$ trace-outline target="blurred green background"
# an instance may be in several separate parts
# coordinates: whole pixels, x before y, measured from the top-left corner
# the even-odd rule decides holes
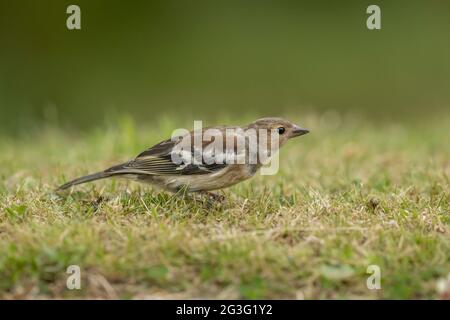
[[[106,0],[0,1],[0,130],[10,134],[38,127],[45,122],[77,130],[95,126],[116,114],[130,114],[143,123],[149,124],[162,116],[185,116],[196,119],[213,119],[224,115],[239,116],[243,114],[255,117],[288,113],[301,114],[313,111],[333,110],[362,114],[372,119],[418,119],[427,114],[438,115],[449,112],[450,100],[450,1],[243,1],[116,1]],[[366,27],[366,7],[377,3],[382,9],[382,31],[369,31]],[[78,4],[81,8],[82,30],[69,31],[66,27],[66,9],[69,4]]]

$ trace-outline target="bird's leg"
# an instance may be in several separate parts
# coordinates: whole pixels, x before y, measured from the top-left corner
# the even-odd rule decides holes
[[[200,191],[199,190],[198,195],[203,195],[207,196],[208,202],[210,205],[216,203],[221,203],[226,199],[225,196],[206,191]],[[201,200],[201,197],[197,197],[194,192],[190,194],[187,192],[187,188],[183,187],[180,187],[174,195],[174,197],[178,196],[179,197],[196,201],[197,200]]]
[[[225,196],[210,192],[206,191],[202,191],[201,193],[207,196],[211,199],[217,202],[221,202],[225,201],[226,197]]]

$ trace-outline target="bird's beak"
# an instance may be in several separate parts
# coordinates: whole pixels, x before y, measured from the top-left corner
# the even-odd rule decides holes
[[[309,130],[302,128],[296,125],[294,125],[292,130],[291,133],[291,138],[300,136],[309,133]]]

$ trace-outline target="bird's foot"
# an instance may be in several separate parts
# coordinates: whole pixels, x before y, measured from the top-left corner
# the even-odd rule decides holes
[[[203,190],[202,194],[206,195],[209,199],[215,201],[213,202],[223,203],[226,199],[227,198],[223,195],[218,194],[210,192],[204,191]]]

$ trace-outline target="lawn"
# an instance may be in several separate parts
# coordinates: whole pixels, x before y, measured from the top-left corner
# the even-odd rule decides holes
[[[190,121],[162,118],[146,127],[135,124],[129,117],[82,133],[66,130],[50,125],[19,137],[4,136],[0,137],[0,298],[222,298],[357,299],[440,298],[447,296],[444,279],[450,272],[450,117],[409,121],[377,121],[363,117],[326,113],[287,117],[312,130],[310,134],[291,141],[280,152],[280,172],[274,176],[260,176],[221,192],[228,198],[224,203],[212,205],[202,201],[185,199],[154,190],[148,186],[122,180],[105,180],[77,187],[66,193],[56,194],[54,188],[68,180],[131,158],[147,147],[169,136],[176,127],[193,127]],[[68,265],[79,265],[81,272],[81,290],[69,290],[66,286]],[[369,290],[366,285],[368,265],[378,265],[381,271],[381,290]],[[229,119],[224,123],[237,124],[247,122],[239,119]]]

